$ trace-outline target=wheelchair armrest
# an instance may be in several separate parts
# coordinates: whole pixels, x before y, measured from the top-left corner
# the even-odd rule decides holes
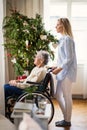
[[[26,83],[34,85],[40,85],[41,83],[34,82],[30,81],[27,81]]]

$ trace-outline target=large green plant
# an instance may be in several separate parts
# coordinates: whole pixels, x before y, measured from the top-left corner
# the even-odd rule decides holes
[[[16,73],[16,75],[22,75],[25,69],[26,70],[32,71],[30,70],[34,67],[33,60],[34,56],[36,52],[36,51],[43,50],[47,50],[50,54],[51,58],[53,58],[53,53],[50,48],[49,46],[50,42],[56,42],[56,40],[52,34],[44,29],[44,24],[42,22],[42,17],[38,14],[37,13],[35,18],[29,18],[26,16],[22,14],[21,14],[15,10],[16,11],[12,11],[10,16],[6,16],[4,19],[3,23],[4,35],[6,42],[5,40],[4,46],[8,53],[8,57],[9,55],[11,59],[14,64],[14,69]]]

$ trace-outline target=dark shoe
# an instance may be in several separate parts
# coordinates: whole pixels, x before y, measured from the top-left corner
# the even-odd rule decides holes
[[[64,120],[60,121],[59,121],[55,123],[55,126],[60,127],[70,127],[71,126],[71,122],[68,122]]]

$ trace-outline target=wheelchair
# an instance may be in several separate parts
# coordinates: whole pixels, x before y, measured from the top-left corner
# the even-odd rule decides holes
[[[33,82],[28,81],[27,83],[31,84],[33,86],[29,87],[29,89],[33,89],[31,88],[34,87],[37,89],[33,92],[29,92],[31,93],[25,91],[25,92],[16,99],[16,102],[31,103],[32,103],[35,109],[33,110],[33,114],[37,114],[40,115],[40,114],[44,115],[45,108],[46,106],[48,110],[47,112],[49,116],[48,117],[48,124],[52,121],[54,114],[54,106],[52,100],[52,99],[54,95],[54,86],[53,77],[51,73],[52,69],[50,68],[49,68],[44,79],[39,83]]]

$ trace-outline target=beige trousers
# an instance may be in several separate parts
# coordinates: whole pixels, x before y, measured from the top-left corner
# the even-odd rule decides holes
[[[61,109],[64,117],[64,120],[70,122],[71,121],[72,107],[72,82],[66,77],[64,80],[60,81],[57,82],[56,94],[56,98]]]

